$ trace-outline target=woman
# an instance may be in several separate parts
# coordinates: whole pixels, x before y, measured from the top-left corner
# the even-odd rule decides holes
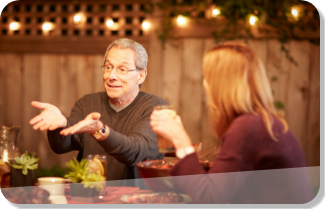
[[[221,143],[220,151],[208,173],[202,167],[192,146],[191,140],[185,131],[179,116],[173,118],[163,110],[156,110],[152,113],[150,125],[155,133],[172,141],[176,149],[176,153],[180,160],[171,170],[170,174],[175,177],[177,183],[186,193],[190,195],[195,203],[306,203],[313,198],[311,187],[305,168],[306,164],[304,154],[297,140],[288,128],[287,123],[275,111],[271,90],[267,78],[265,68],[254,52],[247,46],[235,43],[221,44],[208,51],[203,60],[203,71],[204,79],[203,84],[209,99],[208,105],[210,113],[211,123]]]

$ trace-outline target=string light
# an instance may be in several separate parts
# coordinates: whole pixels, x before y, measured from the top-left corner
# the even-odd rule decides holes
[[[298,12],[296,8],[295,10],[294,7],[291,11],[292,15],[295,17],[299,16],[298,15]]]
[[[46,22],[42,25],[42,29],[45,31],[49,31],[52,27],[52,25],[50,23]]]
[[[142,23],[142,27],[144,30],[148,30],[150,27],[150,23],[147,21],[143,21]]]
[[[219,15],[220,14],[220,10],[216,8],[214,9],[213,9],[212,13],[212,17],[215,17]]]
[[[252,15],[249,20],[249,21],[251,25],[255,25],[256,21],[257,21],[257,17],[253,15]]]
[[[179,26],[183,26],[187,23],[187,19],[183,16],[182,15],[178,15],[177,19],[177,23]],[[18,30],[20,26],[20,23],[15,21],[12,21],[9,26],[10,30]],[[48,31],[52,29],[53,27],[52,23],[46,22],[42,25],[42,29],[45,31]],[[258,20],[258,19],[255,15],[251,15],[249,18],[249,24],[253,26],[254,25],[255,25]],[[83,17],[82,14],[78,13],[80,14],[75,14],[73,19],[74,21],[74,23],[80,23]],[[297,7],[291,9],[291,14],[295,17],[293,18],[298,18],[299,14],[299,9],[298,11]],[[144,30],[148,30],[150,27],[151,26],[149,22],[147,21],[143,21],[142,24],[142,29]],[[220,16],[220,9],[218,8],[214,8],[212,11],[212,17],[217,17],[219,14]],[[111,18],[106,21],[106,25],[111,28],[114,24],[113,20]],[[256,14],[259,12],[256,10],[253,12]]]
[[[178,25],[185,25],[186,21],[186,20],[182,15],[178,15],[177,21]]]
[[[112,19],[109,19],[106,21],[106,25],[109,27],[113,26],[114,23]]]
[[[11,22],[9,26],[10,30],[17,30],[19,27],[19,23],[17,22]]]
[[[74,21],[75,23],[79,23],[81,19],[81,15],[77,14],[74,16]]]

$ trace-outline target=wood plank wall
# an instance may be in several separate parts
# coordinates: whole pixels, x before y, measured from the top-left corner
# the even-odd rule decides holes
[[[34,100],[51,103],[59,107],[64,115],[68,116],[76,100],[86,94],[103,90],[102,83],[102,74],[99,68],[103,60],[103,54],[64,54],[0,53],[0,123],[8,126],[20,124],[22,125],[18,140],[18,144],[20,151],[36,152],[40,157],[40,166],[49,168],[56,163],[62,166],[77,152],[60,155],[56,155],[50,148],[47,141],[45,132],[34,131],[29,124],[29,120],[41,111],[31,107],[30,102]],[[284,52],[280,48],[280,43],[276,40],[251,40],[247,43],[254,49],[265,63],[275,99],[284,103],[285,107],[284,115],[290,127],[302,146],[306,155],[308,166],[319,166],[320,160],[320,64],[320,48],[305,41],[301,42],[293,41],[286,44],[294,59],[298,62],[297,66],[287,59]],[[175,106],[176,110],[183,120],[186,129],[194,142],[203,142],[203,150],[217,144],[217,139],[209,124],[206,96],[203,89],[202,82],[203,78],[201,66],[204,53],[215,44],[213,39],[197,39],[193,38],[168,41],[164,51],[155,39],[147,47],[149,55],[148,76],[141,90],[161,96]]]

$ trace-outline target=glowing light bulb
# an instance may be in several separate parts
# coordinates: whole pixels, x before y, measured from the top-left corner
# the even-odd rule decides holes
[[[291,12],[293,16],[297,17],[298,15],[298,11],[296,9],[292,9]]]
[[[79,23],[81,19],[81,15],[78,14],[74,16],[74,21],[75,23]]]
[[[144,30],[148,30],[150,27],[150,23],[147,21],[143,21],[142,26],[142,27]]]
[[[55,182],[55,180],[56,179],[52,178],[52,182]]]
[[[19,27],[19,23],[17,22],[11,22],[9,26],[10,30],[17,30]]]
[[[181,15],[179,15],[177,19],[178,26],[179,25],[185,25],[186,21],[186,19]]]
[[[215,17],[219,15],[220,14],[220,10],[218,9],[213,9],[212,14],[213,17]]]
[[[249,20],[249,21],[251,25],[255,25],[255,24],[257,20],[258,19],[254,16],[251,16]]]
[[[110,19],[106,21],[106,24],[108,27],[113,26],[114,23],[113,20]]]
[[[42,25],[42,29],[45,31],[49,31],[51,28],[52,27],[50,23],[47,22]]]

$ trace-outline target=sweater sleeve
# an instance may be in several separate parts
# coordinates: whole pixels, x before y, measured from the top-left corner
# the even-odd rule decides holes
[[[150,123],[150,115],[152,111],[150,110],[139,120],[137,124],[133,129],[130,134],[126,135],[117,132],[110,128],[110,133],[108,137],[104,140],[98,142],[104,149],[108,154],[113,156],[120,162],[129,166],[133,166],[137,163],[141,161],[156,159],[162,159],[164,155],[158,152],[157,143],[157,137],[155,133],[151,130]]]
[[[51,149],[57,154],[61,154],[76,150],[77,151],[79,151],[81,148],[81,144],[79,140],[76,135],[76,134],[65,136],[61,135],[60,132],[64,128],[60,128],[55,130],[47,132],[48,139]],[[67,127],[67,128],[70,127],[69,123]]]
[[[52,131],[47,131],[48,140],[51,148],[56,154],[61,154],[66,153],[72,151],[78,151],[81,149],[82,145],[81,141],[82,139],[82,134],[76,134],[65,136],[61,135],[60,132],[64,128],[60,128]],[[80,100],[78,100],[73,108],[69,117],[68,119],[67,117],[68,123],[67,128],[71,126],[71,124],[73,125],[82,119],[83,114]]]

